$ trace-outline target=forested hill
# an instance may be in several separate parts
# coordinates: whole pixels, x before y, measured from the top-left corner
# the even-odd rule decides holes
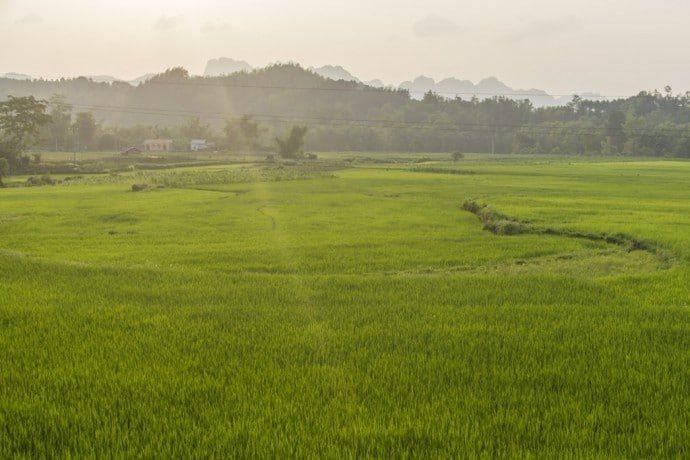
[[[278,64],[266,68],[219,77],[192,77],[182,68],[171,69],[137,86],[122,82],[98,83],[85,78],[29,81],[0,79],[0,98],[31,95],[47,100],[61,94],[73,113],[92,112],[106,135],[115,136],[119,128],[145,124],[160,132],[196,118],[212,127],[219,145],[223,144],[222,128],[228,120],[250,115],[264,127],[265,145],[277,133],[295,124],[308,125],[307,148],[314,150],[424,151],[482,151],[587,154],[610,153],[636,155],[690,156],[690,94],[674,95],[669,88],[664,92],[643,92],[631,98],[606,101],[589,101],[576,98],[564,107],[535,108],[528,100],[513,100],[502,97],[486,97],[482,99],[446,99],[430,92],[420,101],[412,99],[406,90],[372,87],[356,82],[329,80],[295,64]]]
[[[360,83],[329,80],[294,64],[272,66],[248,72],[239,72],[228,76],[210,77],[190,77],[183,68],[171,69],[136,86],[124,82],[98,83],[83,77],[66,80],[41,80],[25,81],[0,79],[0,97],[30,95],[48,100],[53,94],[62,94],[76,111],[85,110],[93,112],[97,119],[116,125],[136,123],[170,125],[193,115],[212,123],[245,114],[267,115],[280,117],[305,117],[331,119],[336,115],[342,117],[368,118],[389,109],[394,113],[410,101],[407,91],[373,88]]]

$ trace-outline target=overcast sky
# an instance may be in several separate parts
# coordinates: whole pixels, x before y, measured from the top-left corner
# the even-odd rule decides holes
[[[592,90],[607,95],[625,95],[670,84],[676,92],[690,90],[690,64],[687,47],[690,42],[690,1],[684,0],[485,0],[481,1],[445,0],[408,1],[376,0],[59,0],[0,0],[0,73],[14,72],[51,77],[106,74],[126,79],[180,65],[194,74],[201,74],[208,59],[224,56],[247,61],[255,67],[278,61],[296,61],[305,66],[341,65],[363,80],[379,78],[393,85],[422,74],[438,80],[450,76],[475,81],[494,75],[516,89],[541,88],[560,95]]]

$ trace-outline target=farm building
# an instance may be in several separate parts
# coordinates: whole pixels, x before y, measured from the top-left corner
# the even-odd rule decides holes
[[[208,150],[212,149],[215,145],[215,144],[202,139],[193,139],[190,143],[190,150],[193,151],[201,151]]]
[[[144,141],[143,146],[144,150],[148,152],[155,151],[171,151],[172,149],[173,141],[169,139],[148,139]]]

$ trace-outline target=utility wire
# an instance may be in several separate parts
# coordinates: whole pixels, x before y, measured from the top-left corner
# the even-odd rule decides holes
[[[578,127],[565,125],[561,126],[508,123],[469,123],[440,121],[436,122],[381,119],[330,118],[306,116],[290,116],[258,113],[236,114],[225,112],[201,111],[195,111],[167,108],[159,108],[128,106],[94,105],[75,104],[69,104],[81,109],[113,113],[122,113],[144,115],[152,115],[176,118],[203,117],[207,119],[222,120],[237,120],[244,116],[248,116],[255,120],[270,123],[298,123],[316,126],[348,126],[388,128],[397,129],[421,129],[443,131],[468,132],[493,132],[497,129],[514,130],[526,129],[543,134],[607,134],[611,131],[605,126]],[[626,134],[652,135],[665,134],[675,135],[683,137],[690,136],[690,128],[638,128],[624,130]]]

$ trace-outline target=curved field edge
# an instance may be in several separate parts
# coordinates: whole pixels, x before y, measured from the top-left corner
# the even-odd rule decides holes
[[[418,259],[424,242],[422,234],[404,242],[410,247],[399,250],[397,259],[386,257],[386,246],[379,242],[367,241],[341,241],[326,248],[298,240],[293,242],[282,231],[284,215],[279,205],[275,203],[268,206],[261,206],[254,211],[262,217],[256,221],[269,244],[273,233],[282,240],[278,248],[242,248],[242,245],[213,243],[213,235],[200,230],[193,235],[198,241],[198,248],[182,235],[174,245],[160,234],[142,230],[140,219],[133,215],[123,214],[117,216],[109,214],[98,215],[95,222],[103,227],[96,235],[99,239],[99,245],[84,243],[79,253],[68,250],[77,242],[70,243],[58,253],[52,254],[42,251],[35,252],[26,246],[22,251],[0,249],[0,254],[32,261],[62,265],[101,269],[151,270],[165,272],[202,272],[230,274],[252,273],[279,274],[292,274],[296,276],[355,274],[364,277],[382,275],[391,276],[462,276],[470,274],[501,274],[505,276],[519,276],[547,272],[559,275],[594,278],[650,273],[658,268],[658,261],[650,255],[641,251],[632,254],[598,244],[562,245],[556,237],[549,245],[536,246],[539,240],[533,236],[518,242],[504,242],[500,245],[511,252],[499,257],[495,251],[479,255],[464,254],[468,247],[466,242],[442,239],[447,248],[443,254],[427,254]],[[159,249],[155,251],[146,248],[147,241],[157,242]],[[379,253],[367,260],[362,259],[362,252]],[[239,266],[228,264],[228,260],[243,261]],[[186,248],[179,256],[168,252]],[[114,250],[118,253],[111,258],[105,255]],[[486,244],[494,244],[491,237],[487,237]]]
[[[637,251],[645,251],[655,256],[664,268],[669,268],[675,261],[674,255],[667,251],[662,249],[652,242],[623,233],[610,234],[604,233],[585,232],[567,229],[548,227],[541,227],[506,215],[474,200],[468,199],[462,203],[461,208],[475,215],[482,223],[484,229],[498,235],[509,235],[528,234],[557,236],[603,242],[622,247],[628,252]]]

